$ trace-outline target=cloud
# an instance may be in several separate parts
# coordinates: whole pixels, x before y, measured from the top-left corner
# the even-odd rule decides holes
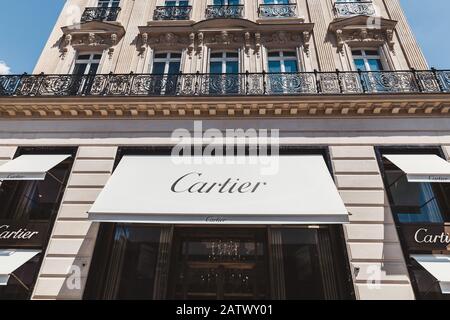
[[[11,73],[11,69],[10,68],[5,62],[0,60],[0,75],[10,74]]]

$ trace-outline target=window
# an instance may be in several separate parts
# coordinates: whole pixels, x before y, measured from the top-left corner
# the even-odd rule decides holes
[[[264,4],[289,4],[289,0],[264,0]]]
[[[151,88],[150,86],[151,93],[158,95],[161,94],[173,94],[176,92],[179,76],[181,65],[181,58],[182,54],[174,52],[165,52],[163,53],[155,53],[153,62],[152,71],[153,76],[152,77],[153,82]]]
[[[210,52],[209,77],[209,94],[227,94],[238,93],[240,88],[239,65],[239,53],[237,52]]]
[[[298,62],[297,55],[295,51],[272,51],[268,53],[268,65],[270,73],[293,73],[298,72]]]
[[[189,6],[189,1],[183,0],[166,0],[165,2],[165,6],[177,6],[184,7]]]
[[[403,171],[402,171],[383,156],[384,179],[387,192],[390,199],[392,212],[399,223],[442,223],[450,221],[450,189],[450,185],[443,183],[413,183],[408,181]],[[386,150],[384,154],[399,154],[411,152],[407,150],[401,151],[397,150],[393,151]],[[421,153],[427,153],[427,150],[414,150],[414,152]],[[437,154],[438,152],[430,150],[433,153]]]
[[[76,59],[73,74],[78,75],[87,75],[96,74],[98,70],[102,56],[102,54],[94,53],[90,54],[79,54]]]
[[[269,75],[268,73],[269,86],[271,93],[278,94],[292,94],[300,92],[303,89],[298,87],[299,82],[298,75],[299,68],[298,67],[298,59],[295,51],[270,51],[268,54],[268,65]]]
[[[80,93],[84,94],[88,94],[93,83],[94,79],[93,75],[95,75],[98,71],[102,56],[102,54],[96,53],[84,53],[78,55],[74,65],[73,73],[76,77],[76,81],[74,81],[72,89],[74,95]]]
[[[210,55],[210,74],[231,74],[239,72],[239,56],[238,52],[212,52]]]
[[[45,180],[39,181],[5,181],[0,186],[0,220],[38,221],[51,221],[56,215],[59,208],[60,201],[64,192],[73,161],[73,157],[71,157],[51,169],[46,176]],[[19,154],[52,154],[64,152],[58,149],[42,150],[26,149],[22,151],[19,150]]]
[[[228,5],[231,6],[236,5],[240,5],[240,0],[213,0],[213,5],[220,6],[224,6]]]
[[[98,5],[99,7],[106,8],[115,8],[119,7],[120,3],[120,0],[99,0]]]
[[[355,50],[352,50],[353,59],[356,70],[367,71],[383,71],[384,69],[380,54],[378,49],[359,49]]]

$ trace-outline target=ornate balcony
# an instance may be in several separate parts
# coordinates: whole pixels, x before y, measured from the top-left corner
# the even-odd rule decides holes
[[[118,7],[89,7],[85,9],[81,18],[81,22],[100,21],[116,21],[118,15],[122,8]]]
[[[433,70],[417,71],[345,72],[262,73],[222,74],[189,74],[167,75],[137,74],[61,75],[0,75],[0,97],[15,96],[190,96],[220,96],[224,95],[245,96],[296,95],[385,94],[391,94],[414,93],[418,94],[439,93],[450,93],[450,70]]]
[[[363,15],[370,16],[375,15],[376,11],[372,1],[360,2],[336,2],[334,6],[337,17],[348,17],[358,15]]]
[[[261,4],[259,7],[259,17],[264,18],[287,18],[296,17],[297,15],[296,8],[297,8],[296,4]]]
[[[227,18],[243,18],[244,10],[244,6],[242,5],[208,5],[206,11],[206,19]]]
[[[153,20],[189,20],[190,18],[191,13],[192,9],[192,6],[159,6],[155,8]]]

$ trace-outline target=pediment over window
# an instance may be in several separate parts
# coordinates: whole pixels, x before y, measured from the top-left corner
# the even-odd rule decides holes
[[[353,45],[361,45],[361,43],[377,46],[387,43],[392,51],[394,46],[393,36],[397,21],[379,17],[367,16],[356,16],[348,18],[336,20],[330,24],[329,31],[336,35],[338,48],[341,52],[342,51],[344,44]]]
[[[67,51],[67,47],[70,46],[77,50],[102,50],[109,49],[109,53],[112,54],[115,46],[123,37],[125,33],[124,27],[120,23],[112,22],[90,21],[91,22],[81,23],[70,26],[63,27],[62,30],[64,35],[61,47],[62,47],[63,54]]]
[[[193,53],[201,55],[203,46],[223,48],[236,48],[244,46],[247,54],[252,46],[258,55],[262,44],[273,47],[295,47],[302,43],[306,51],[308,51],[310,39],[314,25],[313,23],[292,23],[288,24],[266,23],[257,23],[244,19],[211,19],[192,24],[176,25],[169,26],[151,23],[146,26],[139,27],[141,42],[141,50],[144,51],[147,46],[158,46],[158,48],[171,48],[175,47],[180,48],[187,48],[191,57]]]

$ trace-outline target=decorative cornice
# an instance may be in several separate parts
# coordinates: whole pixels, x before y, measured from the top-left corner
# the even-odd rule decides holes
[[[0,98],[0,118],[43,118],[47,119],[80,118],[104,119],[111,118],[151,118],[228,117],[232,118],[247,117],[352,117],[393,116],[431,116],[446,117],[450,116],[450,103],[446,94],[392,94],[388,95],[366,96],[361,95],[305,96],[299,97],[285,96],[261,97],[219,97],[215,98],[207,97],[174,98],[166,97],[78,97],[75,98],[61,97],[48,98],[44,97],[23,97]]]
[[[120,23],[115,22],[89,21],[91,22],[82,23],[70,26],[62,27],[63,34],[64,34],[60,45],[63,58],[67,51],[67,47],[71,46],[76,50],[83,50],[100,49],[102,50],[109,49],[110,56],[113,54],[115,45],[121,40],[125,33],[125,29]]]
[[[329,30],[336,35],[338,50],[343,53],[344,44],[360,46],[362,44],[377,46],[387,43],[389,47],[393,52],[394,46],[393,36],[397,21],[386,19],[380,17],[366,16],[362,15],[343,19],[337,19],[330,24]]]

